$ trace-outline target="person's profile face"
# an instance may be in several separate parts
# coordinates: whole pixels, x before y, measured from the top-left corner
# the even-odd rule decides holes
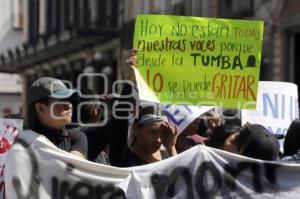
[[[50,109],[50,113],[52,118],[56,119],[70,121],[71,123],[72,113],[72,104],[67,100],[58,100],[51,98],[49,100],[48,106]]]
[[[72,119],[72,105],[69,101],[65,100],[59,100],[51,98],[49,98],[47,103],[43,103],[39,105],[38,111],[41,119],[43,123],[44,123],[50,127],[55,128],[61,128],[71,123]]]

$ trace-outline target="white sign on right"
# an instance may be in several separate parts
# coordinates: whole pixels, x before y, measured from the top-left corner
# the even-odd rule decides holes
[[[242,110],[242,124],[243,126],[246,122],[260,124],[264,126],[269,130],[275,134],[281,134],[285,135],[289,126],[294,119],[299,118],[298,98],[298,94],[297,85],[292,83],[284,82],[264,81],[260,81],[259,83],[257,99],[257,104],[256,111]],[[281,139],[280,143],[281,151],[283,145],[282,141]]]

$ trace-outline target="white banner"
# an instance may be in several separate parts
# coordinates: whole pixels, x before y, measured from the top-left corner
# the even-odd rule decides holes
[[[178,105],[163,105],[163,110],[164,114],[168,117],[169,121],[173,126],[177,126],[178,135],[179,134],[191,123],[198,117],[204,113],[212,109],[214,107],[206,106],[196,106]]]
[[[260,124],[264,126],[269,130],[275,134],[280,134],[285,135],[289,126],[294,119],[299,118],[298,98],[298,94],[297,85],[292,83],[282,82],[264,81],[260,81],[258,89],[257,102],[256,111],[242,110],[242,124],[245,124],[247,122],[251,123]],[[280,140],[281,151],[283,144],[283,140]]]
[[[14,141],[17,134],[22,130],[23,126],[23,120],[11,119],[6,119],[0,118],[0,199],[4,198],[4,188],[5,190],[4,176],[6,157],[9,150]]]
[[[8,199],[24,198],[47,199],[64,199],[75,198],[79,199],[106,198],[127,198],[131,199],[158,198],[254,198],[293,198],[298,199],[300,194],[300,164],[282,164],[278,162],[269,162],[256,160],[214,149],[201,145],[195,147],[171,158],[155,163],[143,166],[127,168],[118,168],[101,165],[80,159],[57,148],[44,137],[30,131],[23,131],[10,150],[7,158],[5,174],[6,194]]]

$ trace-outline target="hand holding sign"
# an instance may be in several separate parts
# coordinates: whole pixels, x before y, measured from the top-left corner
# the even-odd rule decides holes
[[[138,62],[137,55],[138,50],[136,49],[131,49],[129,54],[129,58],[126,61],[127,64],[129,64],[129,80],[134,81],[136,80],[135,76],[134,69],[137,65]]]

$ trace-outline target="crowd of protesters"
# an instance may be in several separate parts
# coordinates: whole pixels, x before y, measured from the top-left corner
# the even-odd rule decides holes
[[[293,121],[285,136],[284,151],[280,153],[278,139],[282,139],[275,135],[260,124],[248,124],[241,126],[241,115],[239,110],[227,109],[221,113],[213,110],[205,113],[195,119],[178,135],[177,128],[170,124],[166,116],[164,116],[159,104],[143,104],[131,94],[137,91],[133,69],[137,64],[137,50],[132,49],[127,62],[129,69],[128,83],[124,85],[120,96],[112,95],[100,99],[90,90],[79,90],[67,88],[61,80],[49,77],[44,77],[37,80],[30,86],[28,104],[29,118],[26,118],[27,128],[47,137],[54,145],[81,158],[107,165],[122,167],[136,166],[156,162],[183,152],[196,145],[200,144],[257,159],[273,161],[278,160],[295,162],[300,161],[300,119]],[[103,112],[105,106],[114,107],[114,113]],[[82,98],[82,94],[90,96]],[[132,110],[130,104],[135,106]],[[105,125],[100,124],[105,120]]]

